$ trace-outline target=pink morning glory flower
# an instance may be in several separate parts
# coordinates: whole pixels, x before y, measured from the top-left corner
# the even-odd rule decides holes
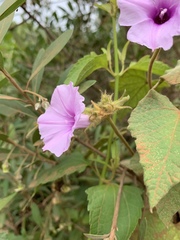
[[[141,45],[144,45],[149,48],[153,50],[160,48],[167,50],[171,48],[173,44],[173,36],[180,35],[180,0],[117,0],[118,7],[120,8],[120,12],[119,23],[122,26],[131,26],[128,32],[127,37],[129,41],[135,42]]]
[[[81,113],[85,110],[84,99],[84,97],[80,95],[78,91],[78,87],[73,87],[72,81],[69,85],[61,85],[56,87],[52,95],[51,102],[45,113],[40,116],[37,121],[39,126],[39,131],[42,139],[44,143],[43,151],[48,150],[53,153],[58,157],[69,148],[74,129],[85,128],[89,125],[89,116]]]

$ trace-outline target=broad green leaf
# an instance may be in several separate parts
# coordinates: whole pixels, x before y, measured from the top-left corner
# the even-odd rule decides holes
[[[14,13],[11,14],[6,18],[1,21],[0,22],[0,43],[1,43],[10,26],[12,22],[14,15]],[[1,5],[0,7],[1,9]],[[0,67],[2,67],[1,65]]]
[[[147,72],[148,70],[149,65],[150,61],[150,57],[151,56],[147,55],[143,57],[138,61],[139,62],[133,63],[131,64],[128,69],[134,69],[143,71]],[[158,61],[155,61],[153,65],[152,72],[152,73],[157,75],[160,76],[164,74],[166,70],[168,70],[170,67],[166,64],[162,62]]]
[[[172,223],[167,226],[169,227],[166,227],[158,217],[156,213],[153,214],[149,213],[148,213],[144,219],[142,223],[142,225],[145,220],[146,227],[144,232],[144,236],[140,238],[146,240],[179,240],[180,234],[180,226],[172,224]]]
[[[126,94],[130,96],[130,98],[126,103],[127,106],[131,106],[132,108],[136,107],[138,103],[147,93],[149,89],[148,85],[146,81],[146,74],[144,71],[134,70],[131,69],[127,71],[120,77],[119,88],[119,89],[122,93],[125,89],[126,90]]]
[[[4,198],[0,198],[0,211],[5,207],[9,204],[7,203],[11,203],[9,202],[15,197],[17,193],[14,193]]]
[[[165,225],[168,225],[172,220],[172,216],[177,212],[180,210],[180,183],[171,188],[170,190],[165,197],[161,199],[161,200],[156,207],[159,217]]]
[[[88,80],[86,81],[81,84],[80,83],[79,89],[79,93],[82,94],[84,92],[96,83],[96,80]]]
[[[87,55],[82,58],[75,64],[73,66],[68,74],[67,78],[65,81],[66,84],[70,83],[68,82],[72,82],[75,84],[73,85],[78,85],[88,76],[93,72],[98,69],[103,68],[107,69],[108,67],[108,63],[106,54],[96,55],[95,53],[91,53],[93,54]]]
[[[44,71],[44,67],[42,67],[40,71],[35,75],[35,77],[31,79],[32,85],[32,91],[34,91],[36,93],[40,92],[39,91],[40,86],[42,79]],[[38,67],[41,62],[44,55],[45,51],[44,49],[40,49],[40,51],[39,51],[34,63],[33,66],[32,72],[34,72],[37,67],[38,69]]]
[[[12,13],[20,6],[26,1],[24,0],[5,0],[3,4],[1,5],[0,10],[1,8],[0,13],[0,21],[7,17]]]
[[[77,171],[80,172],[84,171],[85,167],[86,169],[87,164],[83,157],[80,153],[73,153],[73,154],[65,156],[63,156],[60,162],[56,166],[49,168],[51,169],[44,170],[40,173],[38,177],[34,181],[33,180],[29,186],[31,188],[35,187],[41,184],[45,184],[45,183],[54,181],[66,175],[69,175]]]
[[[137,149],[140,156],[140,162],[144,169],[144,180],[147,187],[148,192],[149,196],[149,200],[151,209],[158,204],[159,201],[167,194],[170,189],[180,181],[180,176],[179,172],[180,168],[179,158],[180,154],[180,111],[170,102],[168,98],[158,93],[154,90],[150,90],[146,97],[140,101],[137,107],[133,111],[129,120],[129,129],[136,140]]]
[[[32,217],[35,223],[40,227],[42,226],[44,220],[42,218],[38,205],[33,202],[32,201],[31,206]]]
[[[50,45],[45,51],[43,55],[41,55],[41,59],[38,59],[38,64],[35,69],[34,68],[30,77],[29,81],[33,79],[37,73],[53,59],[63,48],[66,45],[70,38],[72,34],[72,30],[68,30],[62,34],[53,42]]]
[[[161,75],[161,79],[165,80],[167,82],[172,85],[179,84],[180,84],[180,60],[179,60],[176,67],[167,71],[162,77]]]
[[[88,205],[89,216],[90,228],[90,234],[96,235],[100,235],[109,234],[111,228],[114,211],[118,189],[118,184],[110,184],[108,185],[104,185],[92,187],[87,190],[89,204]],[[116,232],[117,240],[128,240],[136,227],[138,221],[141,216],[141,212],[143,205],[142,197],[141,196],[141,192],[138,188],[131,186],[124,186],[123,188],[118,219],[118,231]]]
[[[6,106],[10,109],[12,109],[12,111],[16,110],[16,113],[21,113],[22,115],[26,115],[30,117],[34,117],[33,118],[37,116],[29,109],[24,105],[26,104],[20,103],[21,102],[15,100],[11,101],[6,99],[0,99],[0,105],[2,105]]]

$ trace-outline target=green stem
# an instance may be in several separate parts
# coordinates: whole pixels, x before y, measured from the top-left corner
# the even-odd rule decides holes
[[[149,66],[147,74],[147,80],[150,90],[152,87],[152,70],[153,64],[158,56],[161,50],[161,48],[157,49],[154,51],[150,60]]]
[[[128,143],[121,133],[120,133],[118,129],[111,118],[108,118],[108,120],[111,126],[116,134],[124,144],[127,148],[132,156],[135,154],[134,151],[133,151]]]
[[[114,50],[114,54],[115,74],[115,79],[114,96],[114,100],[116,100],[118,99],[119,81],[119,68],[118,51],[118,42],[117,38],[116,23],[116,14],[112,17],[113,33],[113,40]],[[103,180],[105,177],[107,169],[108,164],[111,157],[111,147],[113,139],[114,133],[113,129],[110,133],[110,134],[108,142],[107,153],[105,161],[106,164],[103,167],[103,169],[101,175],[100,184],[102,184]],[[113,116],[113,120],[115,124],[117,116],[116,112]]]
[[[115,15],[112,19],[113,29],[113,39],[114,45],[113,43],[114,47],[114,55],[115,71],[115,80],[114,95],[114,100],[117,100],[118,99],[119,81],[119,67],[118,52],[118,42],[117,38],[116,23],[116,17]]]

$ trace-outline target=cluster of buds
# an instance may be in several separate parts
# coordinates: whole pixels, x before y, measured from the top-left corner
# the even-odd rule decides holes
[[[109,95],[105,93],[102,93],[100,102],[96,103],[92,101],[91,100],[92,106],[91,108],[86,108],[85,112],[84,113],[89,115],[90,117],[89,119],[92,124],[92,125],[96,125],[103,121],[105,119],[112,115],[117,111],[127,108],[131,109],[131,107],[127,106],[123,106],[125,102],[127,102],[128,101],[130,97],[128,96],[124,96],[124,93],[118,100],[114,100],[112,99],[113,95]]]
[[[46,110],[49,106],[49,103],[47,99],[42,97],[39,97],[39,99],[37,103],[35,105],[35,109],[36,111],[40,108],[42,107],[43,108]]]

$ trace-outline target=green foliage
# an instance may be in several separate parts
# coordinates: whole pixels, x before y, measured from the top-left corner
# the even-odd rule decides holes
[[[93,72],[98,69],[103,68],[107,69],[108,65],[106,54],[96,55],[95,53],[91,53],[90,55],[85,56],[81,59],[73,66],[68,75],[65,81],[66,85],[67,84],[70,82],[73,82],[75,86],[76,85],[80,84],[81,82]]]
[[[90,212],[90,231],[91,235],[101,235],[105,234],[107,235],[110,233],[115,205],[118,192],[118,185],[114,184],[105,185],[92,187],[87,190],[89,204],[88,205],[88,209]],[[136,227],[138,223],[138,221],[141,216],[141,211],[143,206],[143,202],[141,196],[141,192],[138,188],[131,186],[124,186],[120,203],[117,227],[118,231],[117,230],[116,236],[118,240],[125,240],[129,238]]]
[[[32,188],[33,188],[41,184],[44,184],[48,182],[52,182],[56,180],[57,180],[65,175],[68,175],[74,173],[75,171],[79,171],[80,172],[84,170],[87,165],[87,164],[80,153],[73,153],[75,154],[68,155],[63,157],[59,164],[46,170],[47,171],[42,171],[42,172],[38,178],[32,182],[31,183],[29,187]]]
[[[150,50],[133,43],[127,42],[126,29],[117,27],[118,10],[116,0],[111,0],[93,5],[95,1],[68,0],[66,7],[59,1],[54,9],[50,0],[24,1],[6,0],[2,3],[0,10],[0,173],[0,229],[0,239],[9,240],[84,240],[88,239],[133,240],[154,240],[158,239],[179,240],[180,179],[179,174],[180,139],[179,60],[176,66],[179,55],[179,36],[175,37],[175,44],[170,51],[160,53],[159,58],[153,61]],[[55,86],[72,82],[75,86],[79,86],[79,93],[83,95],[87,107],[84,113],[90,115],[91,125],[85,130],[75,130],[69,149],[62,156],[57,157],[48,151],[42,152],[43,143],[38,129],[37,118],[44,113]],[[123,97],[130,99],[124,104],[130,108],[119,111]],[[20,25],[13,21],[14,11],[18,8]],[[106,98],[102,98],[101,93],[105,93]],[[60,135],[58,140],[60,145],[62,140]]]

